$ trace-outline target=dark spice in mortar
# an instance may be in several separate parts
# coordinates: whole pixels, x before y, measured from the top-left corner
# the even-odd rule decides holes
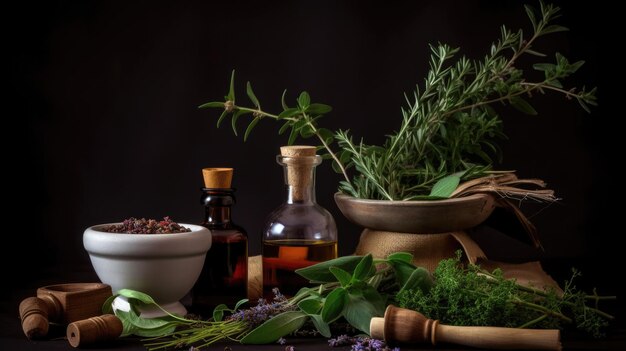
[[[189,228],[184,227],[173,221],[167,216],[160,221],[153,219],[147,219],[143,218],[139,219],[132,217],[123,221],[121,224],[116,224],[105,227],[102,231],[113,233],[142,234],[166,234],[175,233],[192,232]]]

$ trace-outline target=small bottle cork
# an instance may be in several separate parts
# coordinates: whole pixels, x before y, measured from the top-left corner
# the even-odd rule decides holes
[[[106,341],[118,338],[122,333],[123,329],[123,325],[119,318],[110,314],[99,316],[79,321],[74,322],[68,325],[66,333],[67,339],[71,346],[76,347],[82,347],[90,345],[100,341]]]
[[[231,188],[231,184],[233,173],[233,168],[205,168],[202,169],[205,187],[207,188],[222,189],[226,189]]]
[[[19,306],[19,311],[23,332],[30,339],[36,339],[45,337],[48,333],[49,326],[49,322],[48,318],[49,314],[49,307],[44,300],[36,297],[29,297],[22,301]]]
[[[312,167],[315,165],[316,150],[315,146],[295,145],[293,146],[283,146],[280,148],[282,157],[287,158],[282,160],[287,164],[287,182],[291,187],[291,193],[293,201],[300,201],[304,200],[310,190],[313,179]]]

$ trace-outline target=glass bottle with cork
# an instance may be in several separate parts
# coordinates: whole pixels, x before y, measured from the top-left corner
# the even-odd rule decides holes
[[[277,162],[284,167],[284,174],[287,193],[286,201],[269,215],[263,233],[263,293],[266,298],[272,297],[272,289],[277,286],[282,293],[289,296],[295,294],[298,289],[309,284],[307,280],[296,274],[295,270],[337,257],[337,231],[334,219],[328,211],[316,203],[315,192],[315,167],[322,163],[322,158],[316,154],[316,148],[312,146],[285,146],[280,148],[282,154],[277,156]]]
[[[233,168],[206,168],[202,170],[205,186],[202,190],[201,202],[205,207],[205,218],[202,225],[211,231],[212,239],[212,246],[206,257],[202,272],[192,291],[192,310],[206,317],[210,316],[214,307],[223,303],[232,306],[239,300],[247,297],[248,261],[248,239],[246,231],[231,220],[231,208],[235,203],[234,189],[231,185]]]

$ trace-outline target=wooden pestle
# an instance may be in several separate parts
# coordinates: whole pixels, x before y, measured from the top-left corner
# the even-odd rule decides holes
[[[492,327],[452,326],[439,324],[437,320],[428,319],[420,313],[391,305],[386,309],[384,318],[373,318],[370,323],[370,334],[372,338],[383,339],[390,343],[401,343],[412,344],[429,342],[435,345],[440,342],[486,349],[522,349],[545,350],[561,350],[560,331],[555,329],[520,329],[514,328]]]
[[[23,332],[30,339],[36,339],[44,337],[47,335],[49,327],[49,320],[54,320],[58,318],[61,308],[60,302],[52,296],[51,296],[41,298],[37,297],[30,297],[23,300],[19,306],[19,311]]]
[[[112,295],[111,287],[105,284],[97,283],[72,283],[68,284],[61,284],[42,287],[37,290],[37,297],[28,297],[19,304],[19,312],[22,323],[22,328],[26,336],[30,339],[42,338],[47,335],[50,322],[65,324],[95,316],[101,314],[101,307],[105,300]]]
[[[122,322],[116,316],[109,314],[93,317],[83,320],[74,322],[68,325],[66,333],[67,338],[71,346],[76,347],[82,347],[90,345],[96,342],[116,339],[122,334],[123,328]]]

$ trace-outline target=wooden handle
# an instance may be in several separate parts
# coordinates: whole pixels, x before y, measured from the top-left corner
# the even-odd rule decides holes
[[[428,319],[418,312],[389,305],[386,310],[384,318],[372,318],[370,325],[370,335],[374,338],[383,338],[390,343],[396,342],[409,344],[430,343],[434,345],[439,342],[448,343],[486,349],[517,349],[550,350],[561,350],[559,330],[522,329],[495,327],[465,327],[441,325],[437,320]]]
[[[30,339],[36,339],[45,337],[47,335],[49,326],[49,307],[45,301],[36,297],[29,297],[22,301],[19,306],[19,311],[23,332]]]
[[[524,329],[496,327],[451,326],[438,324],[436,325],[435,332],[432,338],[433,345],[439,342],[489,349],[517,349],[540,350],[561,350],[560,335],[560,331],[555,329],[548,329],[544,330],[536,329]]]
[[[99,341],[104,341],[116,339],[120,336],[123,330],[122,322],[115,316],[110,314],[108,314],[74,322],[68,325],[66,333],[70,345],[74,347],[81,347],[89,345]]]

